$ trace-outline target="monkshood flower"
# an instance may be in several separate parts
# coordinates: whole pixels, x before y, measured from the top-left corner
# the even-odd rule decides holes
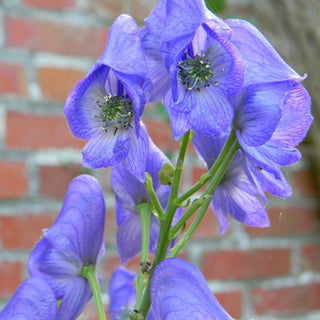
[[[120,15],[110,29],[105,51],[86,77],[78,83],[70,93],[65,104],[65,114],[72,133],[79,138],[89,140],[82,152],[84,166],[94,169],[122,164],[127,167],[129,171],[142,181],[144,177],[144,168],[148,146],[148,136],[145,128],[140,119],[145,103],[143,88],[148,81],[146,77],[146,64],[139,36],[139,29],[136,23],[130,16]]]
[[[45,280],[40,278],[32,277],[22,282],[8,303],[0,314],[0,320],[7,320],[11,319],[18,320],[56,320],[57,309],[55,296],[52,290]]]
[[[260,227],[267,227],[270,225],[267,213],[263,204],[260,199],[260,191],[245,169],[242,153],[238,151],[232,160],[222,180],[218,185],[212,199],[211,203],[215,214],[219,222],[221,234],[225,233],[229,225],[228,214],[233,218],[242,223],[249,226]],[[218,157],[222,149],[226,139],[226,137],[218,138],[202,134],[195,132],[192,142],[198,153],[203,158],[209,170]]]
[[[272,82],[290,80],[302,81],[305,77],[302,77],[287,64],[260,31],[249,22],[239,19],[229,19],[224,22],[232,29],[230,41],[236,46],[246,64],[245,79],[245,85],[249,85],[253,83],[268,82]]]
[[[283,81],[285,82],[265,83],[248,86],[240,96],[235,106],[235,112],[234,125],[238,140],[247,157],[257,166],[261,169],[273,174],[276,179],[281,179],[281,173],[280,166],[286,166],[294,163],[301,159],[301,153],[295,148],[304,138],[312,122],[313,118],[311,115],[311,100],[306,90],[299,84],[294,81]]]
[[[116,209],[117,223],[119,227],[117,233],[117,245],[121,264],[124,264],[141,250],[141,235],[142,231],[140,214],[136,211],[136,206],[144,202],[151,203],[151,200],[144,184],[140,181],[123,166],[118,166],[112,169],[111,179],[111,183],[116,195]],[[151,175],[153,182],[153,187],[163,209],[166,207],[171,188],[167,185],[162,185],[159,180],[158,173],[164,164],[170,162],[167,158],[154,144],[150,139],[149,153],[147,155],[146,171]],[[149,251],[155,253],[158,238],[159,228],[159,220],[155,215],[150,212],[150,228]],[[178,219],[181,214],[181,210],[177,210],[173,224]]]
[[[103,236],[105,219],[105,207],[103,195],[99,184],[95,178],[87,175],[81,175],[74,179],[69,186],[62,208],[58,217],[53,225],[48,229],[44,231],[43,237],[32,251],[29,258],[28,265],[29,272],[31,276],[44,278],[53,290],[57,300],[62,300],[58,312],[57,319],[66,320],[76,319],[89,299],[91,298],[92,292],[88,280],[81,276],[82,269],[87,266],[98,264],[104,252],[104,240]]]
[[[223,308],[212,293],[200,271],[193,265],[186,261],[179,258],[170,258],[163,261],[155,268],[151,282],[151,297],[152,305],[158,320],[186,320],[190,319],[199,320],[207,319],[214,320],[231,320],[233,319]]]
[[[213,15],[205,6],[203,1],[166,1],[162,0],[146,20],[147,30],[155,39],[160,31],[153,31],[158,27],[162,27],[161,33],[162,35],[159,41],[154,40],[154,46],[160,50],[160,55],[171,77],[171,85],[163,100],[171,122],[174,138],[179,139],[188,129],[196,129],[201,132],[217,136],[223,134],[230,126],[233,115],[233,109],[228,98],[236,95],[240,92],[244,79],[245,65],[236,47],[229,41],[231,30],[223,21]],[[151,50],[152,46],[151,36],[144,35],[147,59],[155,62],[156,59],[152,59],[155,50]],[[164,93],[166,89],[162,86],[158,91],[154,89],[154,95],[159,92]],[[155,63],[150,66],[150,73],[154,75]],[[163,73],[163,67],[158,69]],[[165,21],[161,24],[161,19]],[[166,80],[169,75],[165,75]]]
[[[130,312],[133,312],[136,300],[136,290],[134,286],[134,279],[137,275],[124,267],[117,267],[113,273],[109,285],[109,293],[110,297],[109,316],[113,320],[129,319]],[[154,311],[153,311],[152,306],[147,318],[149,320],[155,319]]]

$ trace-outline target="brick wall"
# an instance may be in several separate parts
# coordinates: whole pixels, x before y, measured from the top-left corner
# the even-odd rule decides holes
[[[50,226],[58,214],[66,189],[72,178],[81,173],[88,172],[96,176],[103,187],[107,205],[106,232],[106,255],[99,269],[104,278],[102,286],[107,304],[107,283],[111,272],[118,264],[115,240],[116,226],[113,208],[114,203],[112,191],[109,183],[110,169],[89,171],[81,166],[81,147],[85,144],[71,135],[63,115],[63,105],[68,92],[86,73],[102,52],[108,32],[108,28],[119,13],[128,13],[141,23],[155,4],[156,0],[1,0],[0,6],[0,310],[13,293],[21,281],[28,276],[26,265],[29,252],[41,235],[42,229]],[[305,159],[285,172],[294,190],[294,196],[287,200],[274,199],[270,202],[269,210],[272,227],[267,229],[247,228],[233,221],[225,236],[220,237],[217,222],[212,212],[208,212],[192,242],[183,250],[183,256],[201,269],[219,300],[234,318],[271,320],[282,319],[320,319],[320,207],[309,156],[313,148],[306,146],[301,148]],[[161,114],[154,105],[147,109],[144,118],[151,136],[158,145],[174,158],[178,144],[172,140],[169,126],[162,119]],[[186,189],[204,170],[192,152],[187,161],[183,179]],[[246,12],[246,0],[234,7],[240,14]],[[86,312],[89,320],[93,308],[89,305]],[[135,269],[137,259],[128,265]],[[232,13],[234,0],[227,11]]]

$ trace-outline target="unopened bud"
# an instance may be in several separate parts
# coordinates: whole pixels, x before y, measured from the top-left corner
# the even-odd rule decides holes
[[[175,169],[171,163],[165,163],[162,167],[158,174],[159,179],[161,184],[166,185],[171,185],[174,174]]]

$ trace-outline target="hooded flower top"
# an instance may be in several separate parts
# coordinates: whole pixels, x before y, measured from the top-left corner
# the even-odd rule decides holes
[[[212,293],[203,276],[197,268],[188,262],[178,258],[171,258],[161,262],[155,269],[151,281],[151,300],[154,311],[158,320],[202,320],[206,319],[215,320],[234,320],[223,308]]]
[[[82,268],[89,265],[94,265],[98,264],[104,252],[104,240],[103,236],[105,217],[105,207],[103,195],[97,180],[90,176],[86,175],[81,175],[74,179],[69,186],[60,214],[51,228],[44,230],[43,238],[38,243],[31,253],[28,263],[29,275],[44,278],[53,290],[57,300],[62,300],[58,313],[57,319],[66,320],[76,319],[81,312],[87,301],[91,298],[92,294],[88,280],[81,276]]]
[[[18,288],[8,303],[0,314],[0,320],[7,320],[11,319],[18,320],[56,320],[57,309],[56,304],[56,300],[53,292],[47,282],[40,278],[33,277],[24,281]]]
[[[86,77],[77,84],[69,95],[65,105],[65,114],[72,133],[79,138],[89,140],[83,150],[83,164],[90,168],[99,168],[123,164],[142,181],[144,177],[145,156],[148,148],[148,136],[145,128],[140,119],[145,103],[143,88],[148,81],[146,77],[146,64],[139,36],[139,29],[132,17],[125,15],[120,15],[110,29],[105,51]]]

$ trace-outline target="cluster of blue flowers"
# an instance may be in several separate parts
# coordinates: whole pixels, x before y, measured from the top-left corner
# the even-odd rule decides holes
[[[174,248],[188,218],[205,204],[211,204],[220,224],[221,235],[228,229],[228,215],[249,226],[269,227],[265,192],[284,198],[291,196],[291,190],[282,172],[282,167],[295,163],[302,157],[296,147],[304,138],[312,122],[310,97],[300,82],[305,78],[295,72],[279,55],[264,36],[251,23],[238,19],[222,20],[207,9],[203,0],[161,0],[145,21],[146,27],[141,30],[129,15],[120,15],[110,29],[105,51],[84,79],[78,83],[70,93],[65,105],[65,114],[72,133],[79,138],[89,140],[83,150],[83,165],[93,169],[113,166],[111,181],[116,197],[117,243],[121,266],[114,272],[110,284],[110,305],[109,312],[111,319],[232,319],[216,300],[198,269],[189,263],[174,256],[184,244],[170,254],[170,248]],[[58,319],[69,320],[77,318],[92,295],[91,267],[97,279],[95,268],[105,251],[103,238],[105,215],[104,199],[98,182],[90,176],[81,175],[71,183],[59,216],[51,228],[44,231],[43,237],[32,251],[28,263],[30,278],[22,283],[8,304],[0,314],[0,319]],[[208,172],[191,190],[180,197],[177,188],[182,168],[175,168],[149,137],[146,128],[141,119],[145,106],[161,100],[169,116],[174,139],[191,140],[196,150],[207,166]],[[143,257],[138,282],[135,274],[124,268],[125,263],[140,252]],[[205,195],[192,203],[186,213],[182,215],[182,207],[190,204],[187,200],[207,182],[209,186]],[[154,264],[146,259],[149,253],[156,254]],[[146,210],[148,219],[142,218]]]

